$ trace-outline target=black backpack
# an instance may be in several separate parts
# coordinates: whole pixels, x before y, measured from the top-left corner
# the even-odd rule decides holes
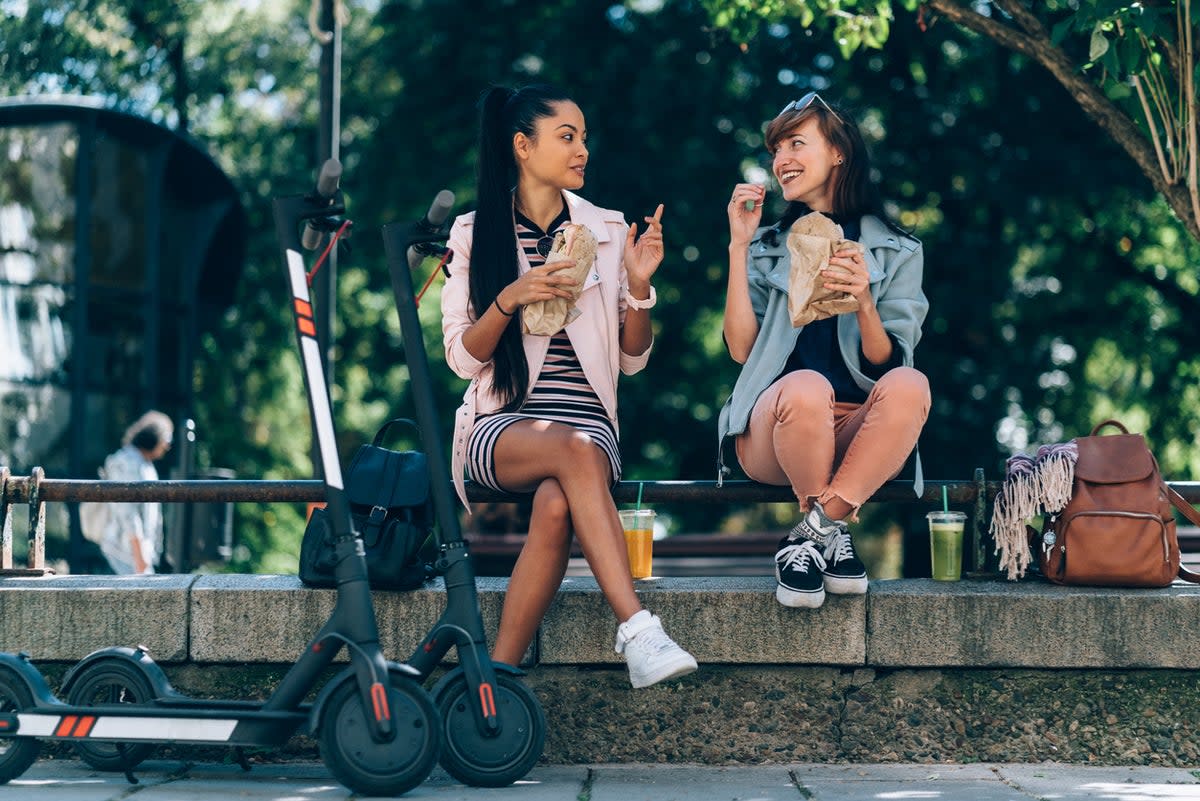
[[[429,470],[425,454],[419,451],[393,451],[380,446],[392,424],[403,423],[419,434],[416,424],[409,419],[392,419],[380,428],[372,443],[359,446],[345,477],[346,492],[354,527],[361,537],[365,550],[370,587],[377,589],[410,590],[419,587],[427,577],[426,565],[421,557],[421,548],[432,532],[434,519]],[[298,575],[304,584],[315,587],[334,587],[334,535],[324,508],[313,509],[302,541]]]

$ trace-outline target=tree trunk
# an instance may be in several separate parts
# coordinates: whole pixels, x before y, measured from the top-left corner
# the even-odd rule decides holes
[[[976,3],[953,0],[928,0],[928,6],[955,24],[985,36],[1006,49],[1022,54],[1043,66],[1071,95],[1084,112],[1125,150],[1149,180],[1154,189],[1162,195],[1193,237],[1200,241],[1200,223],[1193,212],[1190,196],[1186,186],[1180,183],[1169,183],[1160,169],[1153,150],[1146,137],[1131,118],[1108,100],[1100,88],[1083,76],[1063,51],[1053,44],[1047,31],[1019,0],[994,0],[992,7],[1000,9],[1011,18],[1017,27],[973,11]]]

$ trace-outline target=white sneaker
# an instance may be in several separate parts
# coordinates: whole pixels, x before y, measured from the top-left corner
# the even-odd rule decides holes
[[[669,638],[663,629],[659,618],[650,614],[647,610],[641,610],[618,628],[615,650],[625,656],[632,686],[636,688],[644,688],[670,678],[684,675],[697,670],[697,663],[694,657]]]

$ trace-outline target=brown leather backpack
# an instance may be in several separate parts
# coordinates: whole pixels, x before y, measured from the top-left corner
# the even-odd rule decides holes
[[[1057,584],[1132,587],[1166,587],[1177,578],[1200,583],[1200,576],[1182,567],[1172,504],[1193,522],[1200,524],[1200,515],[1183,498],[1165,484],[1156,461],[1140,434],[1131,434],[1119,421],[1107,420],[1097,425],[1088,437],[1075,438],[1079,456],[1075,466],[1071,498],[1061,512],[1046,516],[1041,534],[1032,543],[1044,577]],[[1098,437],[1098,433],[1109,425],[1120,430],[1121,434]]]

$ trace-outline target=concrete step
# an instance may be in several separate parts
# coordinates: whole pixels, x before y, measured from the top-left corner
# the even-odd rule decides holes
[[[1046,759],[1104,764],[1193,765],[1200,761],[1200,695],[1195,689],[1200,659],[1200,588],[1186,584],[1155,590],[1064,588],[1036,581],[967,580],[949,584],[920,579],[873,582],[866,597],[831,597],[819,611],[786,609],[775,603],[773,578],[751,577],[659,578],[636,583],[644,604],[662,617],[668,632],[698,657],[702,669],[674,683],[633,691],[613,644],[616,622],[592,578],[566,579],[526,660],[529,684],[538,695],[550,721],[545,760],[558,763],[690,761],[711,763],[925,761],[1035,761]],[[179,690],[201,697],[264,698],[331,611],[334,591],[305,589],[293,576],[208,575],[129,577],[74,576],[0,579],[0,651],[28,651],[55,687],[65,668],[95,648],[145,644]],[[375,592],[382,646],[389,657],[402,661],[440,615],[446,598],[440,581],[410,593]],[[492,637],[508,579],[479,579],[480,612]],[[312,753],[302,737],[296,754]]]

